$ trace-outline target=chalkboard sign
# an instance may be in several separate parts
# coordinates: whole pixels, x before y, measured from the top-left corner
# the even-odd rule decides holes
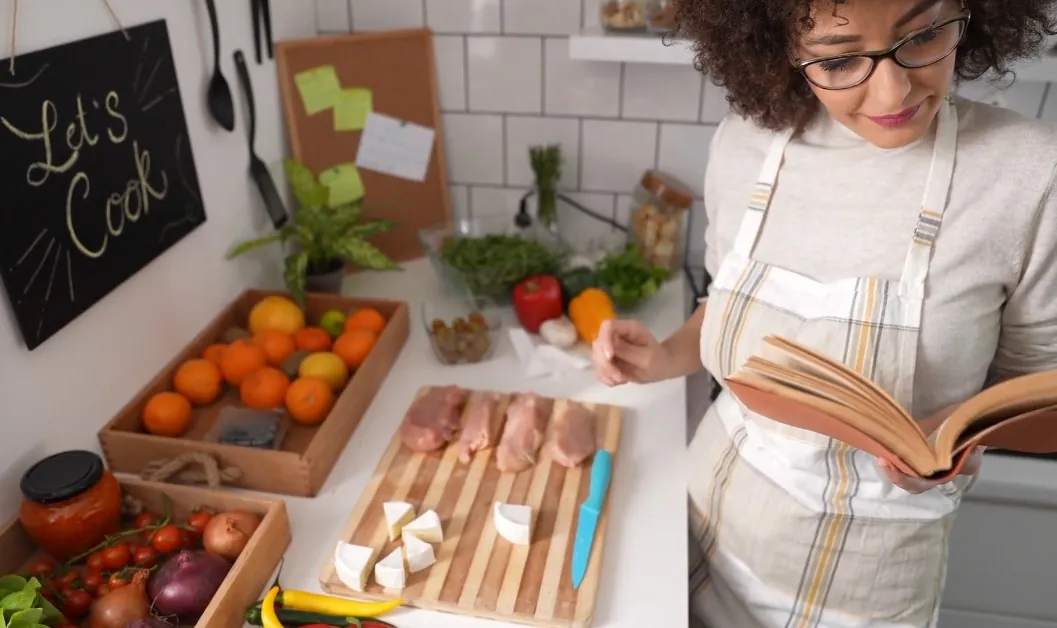
[[[0,63],[0,277],[27,348],[36,348],[206,220],[166,23],[163,19],[126,30],[89,38],[16,58],[16,75],[9,75],[7,61]]]

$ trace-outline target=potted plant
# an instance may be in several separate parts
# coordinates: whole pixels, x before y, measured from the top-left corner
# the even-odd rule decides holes
[[[285,258],[284,281],[293,298],[301,304],[306,291],[336,293],[340,291],[346,263],[365,269],[388,270],[399,268],[395,262],[369,241],[373,236],[392,229],[398,224],[393,221],[381,219],[363,219],[363,199],[347,204],[329,207],[329,191],[305,165],[293,159],[286,159],[283,164],[290,186],[299,205],[290,222],[272,234],[240,243],[228,253],[227,258],[231,259],[264,245],[292,243],[292,250]]]

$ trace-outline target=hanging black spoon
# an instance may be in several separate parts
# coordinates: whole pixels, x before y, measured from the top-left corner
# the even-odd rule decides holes
[[[232,94],[229,86],[222,74],[220,64],[220,40],[218,20],[214,0],[206,0],[212,33],[214,53],[214,72],[209,84],[207,94],[207,103],[212,116],[221,127],[230,132],[234,130],[235,124],[235,114]]]

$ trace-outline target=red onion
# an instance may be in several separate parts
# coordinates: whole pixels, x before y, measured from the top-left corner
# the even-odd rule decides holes
[[[209,604],[224,580],[231,566],[230,562],[223,558],[201,550],[183,550],[167,560],[151,578],[148,584],[147,592],[154,614],[163,617],[176,616],[182,622],[196,620]]]

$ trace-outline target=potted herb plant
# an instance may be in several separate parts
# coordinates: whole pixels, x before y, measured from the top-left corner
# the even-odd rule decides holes
[[[398,224],[393,221],[381,219],[363,219],[363,199],[347,204],[329,207],[329,191],[305,165],[293,159],[286,159],[284,166],[289,183],[299,206],[291,221],[274,233],[237,244],[226,257],[232,259],[256,248],[274,243],[294,245],[285,259],[284,281],[293,298],[301,304],[306,291],[336,293],[340,291],[346,263],[365,269],[389,270],[398,268],[397,264],[369,241],[373,236],[392,229]]]
[[[537,194],[537,218],[544,227],[553,232],[557,230],[558,212],[558,185],[562,174],[563,158],[560,145],[555,144],[530,147],[530,164],[534,174]]]

